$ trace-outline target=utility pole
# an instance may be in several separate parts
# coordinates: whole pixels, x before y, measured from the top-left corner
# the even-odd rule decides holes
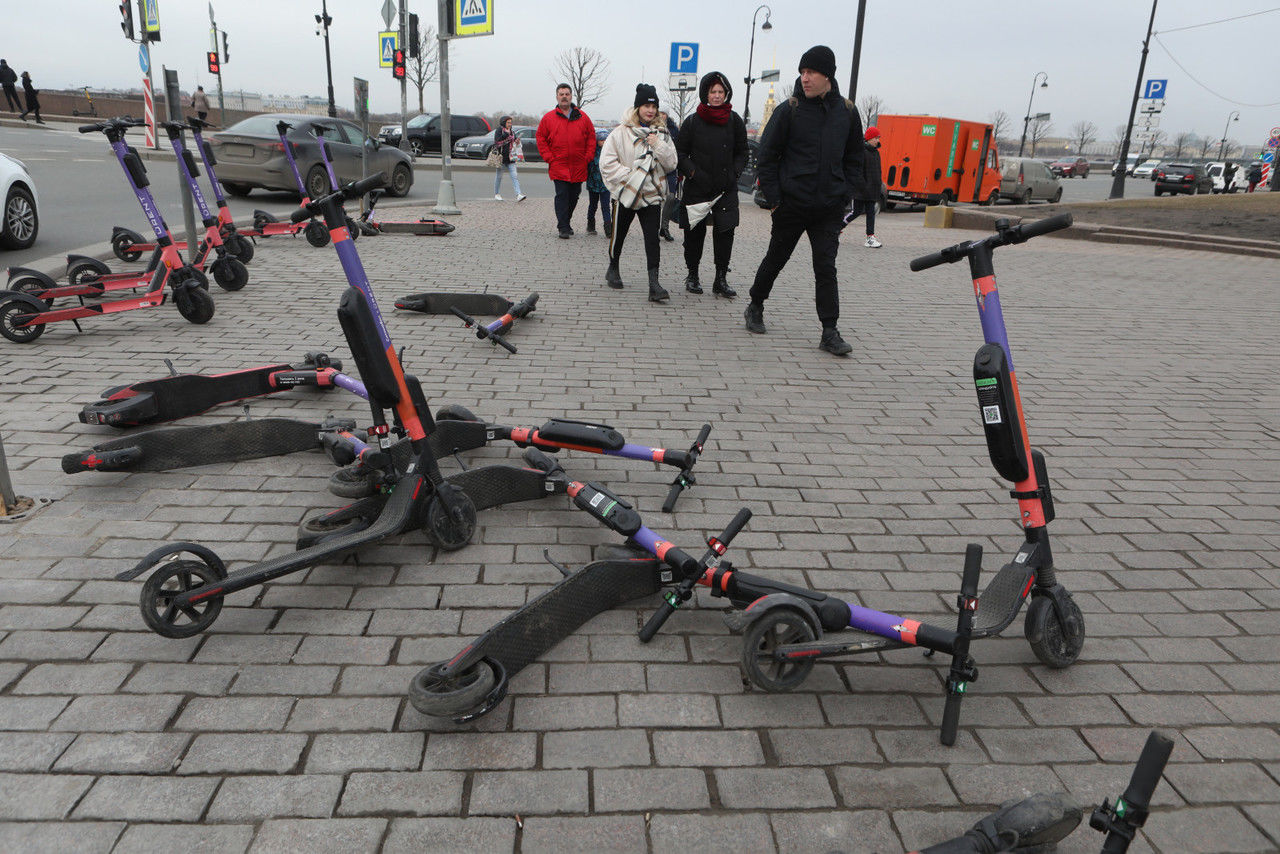
[[[453,0],[437,0],[438,24],[437,30],[440,77],[440,110],[442,177],[437,196],[437,203],[431,212],[443,215],[458,215],[462,212],[457,208],[455,194],[451,176],[451,154],[448,57],[449,29],[447,4]]]
[[[1124,198],[1124,189],[1127,162],[1133,126],[1140,94],[1149,46],[1158,0],[1153,0],[1150,18],[1146,38],[1143,43],[1139,68],[1124,138],[1112,187],[1109,198],[1114,199]]]
[[[221,51],[222,57],[217,66],[218,70],[216,74],[218,90],[218,99],[221,125],[225,127],[226,123],[224,95],[221,71],[221,67],[227,60],[225,49]],[[220,53],[219,42],[219,32],[215,19],[213,5],[209,2],[208,7],[211,25],[211,41],[210,52],[216,54]],[[222,35],[224,46],[226,38],[225,31]]]
[[[332,119],[337,117],[331,66],[331,59],[329,35],[329,29],[332,19],[327,13],[327,0],[322,0],[322,14],[315,17],[316,22],[323,31],[324,42],[325,46],[328,97],[328,114]]]
[[[407,127],[405,126],[407,121],[407,74],[400,78],[401,122],[402,122],[400,144],[402,150],[408,146]],[[407,15],[407,0],[399,0],[398,8],[399,20],[398,42],[402,50],[404,50],[403,56],[408,57],[409,53],[406,43],[406,38],[408,30]]]
[[[850,82],[847,97],[850,102],[856,102],[860,62],[866,5],[866,0],[859,0],[856,21],[854,50],[853,52]]]

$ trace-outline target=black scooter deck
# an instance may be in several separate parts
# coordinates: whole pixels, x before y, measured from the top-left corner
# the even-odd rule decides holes
[[[465,293],[429,292],[409,295],[396,299],[395,308],[431,314],[451,314],[454,307],[471,316],[502,316],[514,305],[511,301],[498,295]]]
[[[100,424],[122,428],[175,420],[201,413],[220,404],[269,394],[282,390],[271,385],[268,378],[273,373],[292,370],[293,365],[278,364],[216,375],[185,374],[140,382],[106,392],[101,400],[84,407],[78,415],[82,423]]]
[[[96,445],[88,451],[63,455],[62,470],[69,474],[86,471],[162,471],[192,466],[257,459],[319,448],[321,424],[282,418],[265,418],[218,425],[162,428],[112,440]]]

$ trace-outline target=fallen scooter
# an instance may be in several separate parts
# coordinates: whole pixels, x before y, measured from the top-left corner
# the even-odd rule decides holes
[[[401,220],[383,220],[375,210],[377,202],[384,194],[380,191],[373,191],[369,196],[367,209],[356,220],[357,227],[366,235],[373,236],[384,234],[408,234],[420,236],[445,236],[456,230],[456,226],[440,219],[422,217],[415,221]]]
[[[517,303],[513,303],[499,296],[486,294],[436,293],[414,294],[402,297],[395,302],[396,308],[430,314],[451,313],[463,321],[466,328],[474,328],[476,337],[502,347],[512,353],[519,351],[504,338],[518,319],[523,319],[534,312],[540,295],[536,292]],[[483,324],[473,318],[471,314],[501,314],[498,319],[487,324]]]

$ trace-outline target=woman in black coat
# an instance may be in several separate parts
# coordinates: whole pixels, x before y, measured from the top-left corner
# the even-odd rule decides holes
[[[685,121],[676,140],[676,148],[679,155],[678,170],[684,178],[684,209],[681,213],[681,226],[685,229],[684,252],[688,274],[684,284],[689,293],[702,294],[698,271],[703,251],[708,223],[712,226],[713,255],[716,272],[712,288],[714,294],[732,298],[737,293],[726,281],[735,230],[739,222],[737,178],[745,167],[748,154],[745,123],[731,107],[732,88],[726,76],[719,72],[710,72],[701,79],[699,87],[700,103],[695,113]],[[692,226],[689,222],[688,207],[715,200],[707,216]]]
[[[20,117],[25,121],[27,113],[34,113],[37,123],[44,124],[40,116],[40,106],[37,98],[38,92],[32,85],[29,72],[23,71],[21,75],[22,84],[24,91],[26,109],[22,112]]]
[[[859,216],[865,214],[866,218],[866,237],[865,246],[871,248],[880,248],[883,244],[875,237],[875,220],[877,205],[885,190],[882,174],[882,168],[879,150],[881,143],[881,134],[877,127],[869,127],[864,134],[863,173],[861,186],[855,189],[852,208],[843,221],[847,225]]]

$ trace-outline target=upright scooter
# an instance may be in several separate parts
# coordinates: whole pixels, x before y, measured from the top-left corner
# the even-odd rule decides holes
[[[48,277],[34,278],[37,295],[17,290],[0,291],[0,335],[17,343],[30,343],[40,337],[48,324],[70,320],[80,329],[78,320],[137,309],[157,307],[164,302],[166,285],[173,292],[175,304],[180,314],[191,323],[206,323],[214,315],[214,302],[202,285],[202,274],[185,264],[176,249],[167,226],[148,189],[149,181],[138,153],[125,143],[127,128],[141,126],[141,121],[126,117],[79,127],[80,133],[103,132],[156,235],[161,261],[152,273],[145,293],[139,296],[86,305],[81,298],[81,306],[53,310],[51,301],[58,296],[100,295],[108,289],[102,285],[48,289],[41,283]],[[10,268],[10,282],[26,273],[40,275],[38,271]]]
[[[257,209],[253,213],[253,227],[263,238],[282,235],[296,236],[301,231],[312,246],[323,247],[329,243],[330,235],[323,223],[313,217],[304,220],[283,222],[265,210]],[[282,120],[277,123],[276,128],[284,154],[296,183],[301,200],[300,205],[305,208],[310,201],[308,192],[298,169],[294,152],[294,144],[288,139],[287,133],[294,125]]]

